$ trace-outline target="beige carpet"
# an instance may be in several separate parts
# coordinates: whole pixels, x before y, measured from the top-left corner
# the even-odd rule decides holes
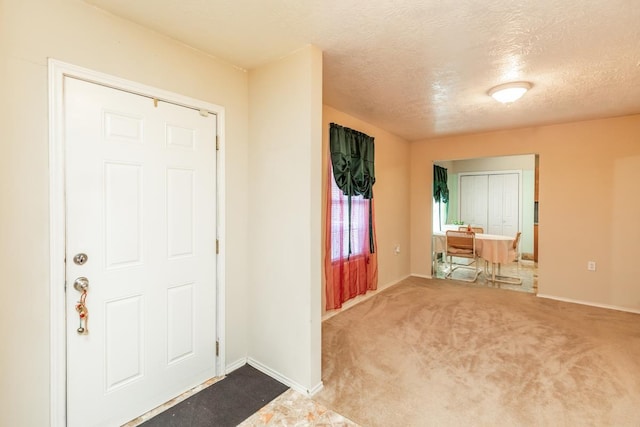
[[[539,298],[534,295],[492,288],[481,288],[444,280],[409,279],[325,321],[323,325],[323,374],[324,388],[314,400],[364,426],[640,426],[640,315],[596,308]]]

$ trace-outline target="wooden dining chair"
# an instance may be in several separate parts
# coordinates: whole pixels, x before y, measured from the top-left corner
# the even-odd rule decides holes
[[[482,227],[478,227],[470,226],[472,227],[466,226],[459,226],[457,231],[468,231],[472,231],[477,234],[484,234],[484,230]],[[488,267],[488,263],[485,259],[484,266],[484,270],[487,271]]]
[[[452,273],[458,269],[474,270],[474,274],[472,279],[455,279],[472,283],[476,281],[480,272],[478,266],[477,257],[475,232],[471,231],[463,231],[447,230],[445,237],[445,258],[448,259],[448,270],[444,278],[451,278]],[[453,265],[453,257],[459,257],[473,260],[471,265]]]

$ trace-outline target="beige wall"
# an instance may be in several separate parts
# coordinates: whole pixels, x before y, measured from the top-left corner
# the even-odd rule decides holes
[[[248,272],[247,268],[248,148],[248,79],[246,73],[151,31],[104,13],[80,1],[72,0],[4,0],[0,17],[0,39],[3,43],[0,60],[2,105],[0,127],[0,262],[2,297],[0,301],[0,367],[2,375],[0,390],[0,411],[3,425],[49,426],[49,368],[50,360],[49,337],[49,237],[48,102],[47,57],[53,58],[221,105],[226,108],[226,181],[228,186],[226,203],[227,231],[226,253],[227,309],[227,360],[231,362],[247,356],[246,300]]]
[[[637,185],[640,180],[640,114],[625,117],[436,139],[413,143],[411,149],[411,270],[413,274],[430,275],[431,240],[430,236],[431,208],[429,187],[432,183],[431,166],[433,160],[538,153],[540,157],[539,218],[539,294],[596,304],[640,311],[640,290],[638,286],[634,246],[640,238],[640,228],[634,224],[640,216],[640,198]],[[597,261],[597,272],[586,271],[587,261]]]
[[[249,209],[250,255],[247,267],[250,273],[249,314],[249,355],[251,359],[285,377],[300,391],[312,390],[321,384],[320,359],[321,347],[320,286],[320,185],[322,82],[322,53],[314,47],[308,47],[278,61],[251,71],[249,80],[250,110],[250,144],[249,167],[250,199]]]
[[[379,275],[378,285],[380,289],[390,285],[409,275],[410,270],[409,223],[409,186],[410,180],[409,165],[410,143],[379,128],[325,105],[323,110],[322,127],[323,140],[322,157],[322,174],[323,194],[325,194],[327,184],[329,131],[329,126],[331,122],[357,130],[375,138],[375,162],[376,182],[373,188],[375,209]],[[324,276],[323,271],[322,308],[324,314],[325,310]],[[326,198],[322,197],[322,213],[326,208]],[[394,254],[395,245],[400,245],[400,254]],[[324,222],[322,234],[324,237]],[[324,249],[322,255],[324,260]]]

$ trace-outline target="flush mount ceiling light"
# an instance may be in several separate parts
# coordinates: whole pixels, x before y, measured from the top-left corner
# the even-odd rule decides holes
[[[529,82],[522,81],[520,82],[513,82],[500,85],[494,87],[489,90],[488,94],[496,100],[502,103],[510,103],[515,101],[522,97],[533,85]]]

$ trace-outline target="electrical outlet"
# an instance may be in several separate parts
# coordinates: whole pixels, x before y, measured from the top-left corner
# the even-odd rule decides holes
[[[596,262],[594,261],[588,261],[587,266],[587,270],[590,271],[596,271]]]
[[[398,244],[396,244],[394,248],[394,254],[396,255],[400,254],[400,245]]]

